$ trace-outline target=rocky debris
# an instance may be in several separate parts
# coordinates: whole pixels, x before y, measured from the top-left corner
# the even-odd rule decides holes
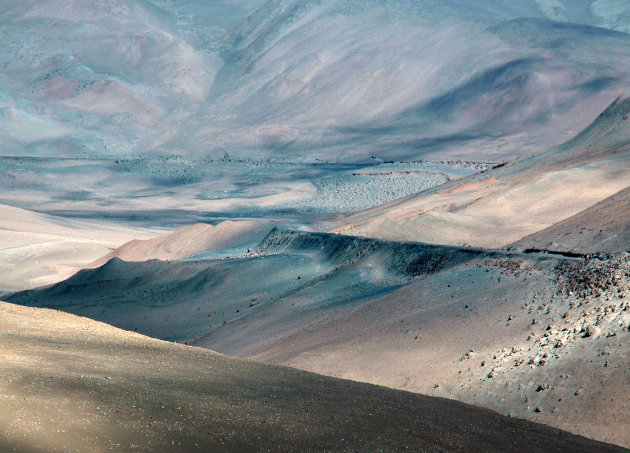
[[[618,341],[628,341],[630,337],[630,263],[629,254],[624,253],[612,257],[604,258],[600,256],[564,261],[555,267],[549,266],[552,273],[547,287],[541,287],[540,291],[529,296],[519,307],[526,313],[535,313],[536,317],[529,317],[525,323],[517,323],[519,313],[511,313],[508,318],[516,320],[506,325],[527,329],[528,333],[522,344],[506,346],[480,356],[478,362],[481,366],[473,371],[479,378],[480,385],[487,386],[487,391],[492,392],[496,386],[511,386],[515,376],[531,376],[533,382],[526,388],[545,399],[554,394],[551,389],[561,389],[574,379],[563,373],[557,377],[547,376],[548,381],[534,383],[540,367],[558,364],[573,354],[575,348],[590,341],[596,346],[606,339],[622,338]],[[485,262],[502,267],[502,273],[512,272],[519,276],[527,266],[514,260],[496,259]],[[614,361],[609,357],[615,349],[603,343],[598,355],[602,356],[595,366],[605,369],[614,369]],[[537,414],[544,412],[542,406],[532,406],[526,409]],[[574,396],[582,394],[582,388],[576,388]],[[559,408],[554,406],[545,412],[551,413]],[[521,384],[517,384],[515,391],[521,390]],[[559,398],[558,404],[568,399]],[[530,271],[535,272],[534,266],[530,266]]]
[[[590,324],[587,324],[583,329],[584,334],[583,337],[586,338],[596,336],[598,333],[598,329],[594,326]]]
[[[500,258],[496,259],[489,259],[484,262],[484,265],[488,267],[500,267],[502,275],[509,275],[517,277],[524,273],[527,274],[532,270],[531,266],[526,265],[522,259],[512,258]]]
[[[600,256],[590,257],[583,260],[564,261],[554,268],[556,275],[556,283],[560,291],[569,296],[574,296],[579,299],[585,300],[593,296],[598,297],[605,293],[614,289],[618,294],[627,292],[630,288],[627,279],[630,275],[630,254],[624,253],[603,260]]]
[[[371,171],[346,171],[329,174],[311,181],[318,190],[306,199],[292,200],[282,204],[282,208],[295,210],[299,212],[309,212],[347,214],[383,204],[436,186],[447,182],[449,177],[445,172],[435,171],[433,167],[420,164],[409,163],[405,164],[400,163],[396,169],[390,164],[383,164],[370,167]]]

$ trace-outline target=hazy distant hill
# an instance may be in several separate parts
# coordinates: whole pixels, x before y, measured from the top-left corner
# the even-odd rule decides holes
[[[463,155],[475,159],[512,157],[558,141],[586,125],[592,111],[601,110],[630,84],[630,45],[628,8],[615,1],[416,1],[364,2],[331,0],[215,1],[211,2],[166,0],[121,2],[71,0],[63,3],[27,0],[19,2],[1,1],[0,30],[4,44],[0,53],[0,153],[7,155],[125,156],[161,152],[192,156],[309,157],[354,160],[376,155],[391,160],[433,155]]]

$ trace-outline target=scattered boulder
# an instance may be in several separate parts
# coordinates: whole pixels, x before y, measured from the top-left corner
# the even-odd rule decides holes
[[[587,324],[583,329],[584,334],[583,337],[586,338],[595,336],[599,333],[599,329],[591,324]]]

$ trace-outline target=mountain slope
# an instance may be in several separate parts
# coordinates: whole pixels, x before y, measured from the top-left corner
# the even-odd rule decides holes
[[[205,350],[161,342],[82,318],[47,310],[36,310],[0,303],[3,359],[0,365],[4,378],[1,384],[0,445],[2,449],[30,452],[87,449],[99,450],[192,451],[322,451],[369,450],[398,451],[404,448],[426,451],[457,450],[461,449],[519,451],[523,448],[539,451],[622,451],[614,446],[598,443],[544,426],[500,416],[496,413],[455,402],[324,377],[298,371],[229,358]]]
[[[502,247],[523,237],[546,228],[579,212],[625,188],[630,184],[630,175],[627,170],[630,164],[630,98],[618,98],[587,128],[573,139],[560,146],[522,158],[477,174],[346,217],[331,228],[335,231],[398,240],[415,240],[435,243],[492,247]]]
[[[617,253],[623,251],[630,251],[630,187],[613,195],[585,210],[546,229],[524,238],[511,246],[518,249],[536,249],[586,254],[591,253]]]
[[[3,3],[0,31],[7,39],[0,56],[0,100],[1,144],[4,155],[129,157],[144,154],[181,154],[191,158],[233,156],[263,159],[271,156],[292,159],[317,156],[325,160],[362,161],[372,155],[405,159],[432,155],[506,159],[558,141],[587,124],[589,111],[604,108],[607,99],[630,86],[630,37],[624,33],[630,23],[627,13],[603,0],[572,3],[539,1],[505,2],[434,1],[351,2],[334,0],[304,2],[293,0],[214,2],[157,0],[122,3],[68,1],[60,9],[40,0]],[[481,137],[490,139],[481,147]]]
[[[588,125],[593,112],[603,110],[616,96],[630,89],[630,37],[625,31],[625,11],[605,0],[572,2],[546,1],[397,0],[393,1],[288,0],[258,1],[140,0],[121,2],[69,0],[60,8],[44,0],[27,0],[19,2],[0,1],[0,35],[5,43],[0,54],[0,203],[56,214],[124,218],[139,222],[146,218],[168,218],[159,226],[171,228],[195,222],[212,222],[232,217],[266,216],[276,219],[302,209],[302,199],[328,195],[316,186],[321,164],[374,165],[382,161],[457,160],[479,163],[502,162],[563,141]],[[406,183],[417,190],[434,184],[434,176],[419,174]],[[597,195],[596,202],[622,188],[615,186]],[[321,216],[347,211],[345,203],[340,206]],[[378,183],[373,192],[385,193]],[[293,224],[312,221],[303,217]]]

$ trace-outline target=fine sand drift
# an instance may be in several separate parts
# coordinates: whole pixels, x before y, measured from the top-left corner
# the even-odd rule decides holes
[[[181,228],[174,232],[162,235],[155,238],[144,240],[132,240],[91,263],[87,267],[100,267],[114,257],[131,262],[136,262],[154,259],[163,260],[171,260],[184,258],[206,252],[227,249],[253,242],[266,234],[267,230],[260,232],[265,227],[271,229],[268,222],[251,220],[247,221],[228,221],[222,222],[217,225],[197,224]]]
[[[87,264],[109,252],[113,248],[134,238],[149,238],[158,234],[158,230],[135,228],[111,222],[99,221],[80,221],[42,214],[10,206],[0,204],[0,291],[15,291],[55,283],[71,276]]]
[[[544,230],[524,238],[512,245],[518,249],[539,249],[586,254],[593,253],[615,253],[623,251],[630,251],[630,186],[610,197],[579,213]]]

